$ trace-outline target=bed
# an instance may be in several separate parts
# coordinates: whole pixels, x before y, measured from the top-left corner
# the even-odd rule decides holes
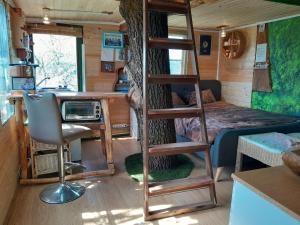
[[[236,159],[236,153],[238,138],[241,135],[270,132],[274,131],[283,133],[300,132],[300,118],[298,117],[266,112],[237,106],[221,101],[221,85],[219,81],[213,80],[206,80],[201,82],[200,90],[210,89],[215,97],[216,102],[205,104],[204,106],[208,131],[209,142],[211,143],[211,149],[212,163],[214,167],[217,167],[216,180],[219,179],[221,172],[224,167],[234,167]],[[183,118],[175,120],[176,134],[177,142],[198,141],[200,137],[200,122],[198,118]],[[179,97],[186,101],[190,93],[195,90],[193,86],[185,85],[173,85],[172,89]],[[199,157],[203,157],[201,153],[197,153]]]

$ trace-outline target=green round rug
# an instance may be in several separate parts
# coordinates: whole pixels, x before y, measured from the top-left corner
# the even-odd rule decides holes
[[[161,171],[151,171],[150,169],[149,176],[149,181],[152,182],[158,182],[176,179],[185,178],[189,176],[194,167],[194,163],[185,155],[178,155],[177,160],[178,160],[177,165],[179,165],[175,168]],[[125,164],[127,172],[133,180],[137,181],[138,182],[142,182],[143,180],[143,166],[142,153],[138,153],[128,156],[125,160]]]

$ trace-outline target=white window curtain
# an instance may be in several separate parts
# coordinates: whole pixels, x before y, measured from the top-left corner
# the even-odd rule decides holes
[[[7,20],[6,9],[4,4],[2,0],[0,0],[0,99],[1,123],[4,124],[12,114],[13,112],[12,106],[9,103],[7,99],[7,95],[9,94],[10,90],[10,80],[8,74],[9,60],[9,50],[8,29]]]

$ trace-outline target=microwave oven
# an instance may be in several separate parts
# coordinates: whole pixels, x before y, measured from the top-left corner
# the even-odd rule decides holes
[[[62,112],[62,117],[64,121],[100,121],[102,118],[101,103],[98,101],[92,101],[87,100],[83,101],[66,101],[62,102],[61,110]]]

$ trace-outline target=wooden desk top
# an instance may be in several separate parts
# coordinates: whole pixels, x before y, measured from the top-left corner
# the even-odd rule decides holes
[[[92,99],[117,98],[127,98],[127,94],[123,93],[115,92],[55,92],[56,97],[60,99]],[[21,92],[17,92],[10,94],[8,97],[9,100],[15,100],[22,99],[23,97]],[[43,93],[39,93],[37,94],[41,94]]]
[[[280,208],[287,213],[296,219],[300,220],[300,177],[292,173],[287,167],[283,166],[273,167],[262,169],[243,172],[236,173],[232,175],[233,179],[245,185],[265,199]]]

